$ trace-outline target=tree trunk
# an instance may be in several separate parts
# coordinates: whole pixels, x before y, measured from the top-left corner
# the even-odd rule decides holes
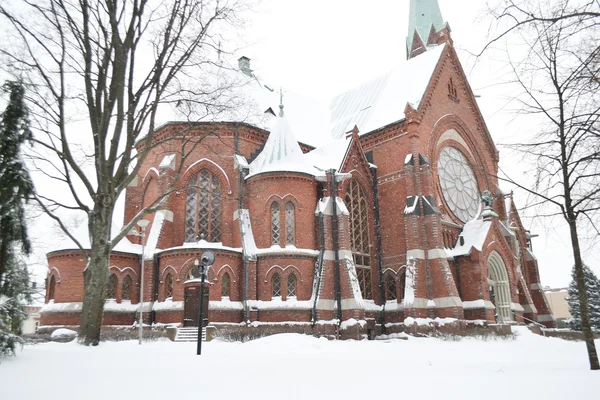
[[[99,344],[103,315],[106,286],[108,279],[109,260],[111,248],[110,243],[110,236],[113,206],[102,202],[96,202],[96,206],[89,217],[89,228],[91,251],[86,269],[84,271],[84,288],[85,292],[81,316],[79,336],[79,342],[84,345],[90,345],[95,346]]]
[[[587,349],[591,370],[599,370],[600,366],[594,340],[594,336],[590,324],[589,317],[588,298],[583,269],[583,263],[581,257],[578,239],[576,221],[574,217],[569,212],[569,223],[571,239],[575,262],[576,280],[579,293],[581,325],[583,334]]]

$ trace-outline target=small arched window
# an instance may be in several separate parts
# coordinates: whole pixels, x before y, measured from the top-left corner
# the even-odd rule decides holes
[[[133,281],[130,275],[128,275],[124,278],[122,288],[122,299],[125,300],[131,300],[131,292],[133,284]]]
[[[280,245],[281,241],[281,233],[280,212],[280,208],[279,203],[273,202],[271,205],[271,244],[272,246],[276,245]]]
[[[295,205],[291,202],[287,202],[286,205],[285,215],[286,233],[286,245],[295,245]]]
[[[392,274],[388,274],[386,277],[385,282],[386,296],[386,300],[393,300],[397,298],[396,286],[396,282],[395,278]]]
[[[275,273],[272,278],[272,297],[281,297],[281,278],[279,274]]]
[[[54,275],[52,275],[50,279],[50,282],[48,286],[48,300],[53,300],[55,296],[55,292],[56,280]]]
[[[286,297],[288,298],[292,297],[296,297],[296,293],[297,279],[295,275],[294,274],[290,274],[287,279],[287,292]]]
[[[172,298],[173,296],[173,290],[174,280],[173,276],[169,273],[168,273],[165,279],[165,298]]]
[[[117,290],[118,280],[117,276],[114,273],[110,275],[107,285],[106,292],[106,298],[109,299],[115,299]]]
[[[211,242],[221,242],[221,236],[222,192],[219,180],[206,169],[202,169],[190,182],[186,198],[186,223],[185,232],[186,242],[192,242],[201,239]]]
[[[221,279],[221,296],[224,297],[230,297],[230,291],[231,281],[229,273],[225,272],[227,273],[224,273]]]

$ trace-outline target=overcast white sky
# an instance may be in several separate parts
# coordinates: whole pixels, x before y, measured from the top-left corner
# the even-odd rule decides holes
[[[245,36],[248,46],[236,55],[251,57],[252,67],[264,79],[325,104],[334,96],[388,71],[405,60],[405,39],[407,35],[409,0],[263,0]],[[505,106],[507,98],[512,94],[510,88],[500,83],[509,78],[506,74],[506,61],[501,53],[486,53],[479,60],[469,54],[479,52],[488,39],[491,20],[487,12],[486,0],[438,0],[444,18],[450,25],[454,42],[475,94],[481,96],[478,101],[496,144],[507,143],[513,138],[535,129],[535,123],[521,120],[516,123],[514,116]],[[568,234],[561,219],[524,218],[523,223],[540,236],[533,241],[534,250],[539,260],[542,283],[552,287],[566,286],[569,282],[572,259]],[[516,180],[524,179],[528,169],[517,159],[501,149],[501,167],[509,171]],[[593,248],[587,246],[584,259],[598,274],[600,262],[597,256],[593,256]],[[525,204],[525,199],[516,197],[517,206]]]

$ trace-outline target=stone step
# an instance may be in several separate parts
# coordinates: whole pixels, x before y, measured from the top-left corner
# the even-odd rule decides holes
[[[198,328],[194,327],[187,327],[183,328],[178,328],[177,333],[175,337],[175,342],[188,342],[197,341],[198,335]],[[206,340],[206,328],[202,328],[202,340]]]

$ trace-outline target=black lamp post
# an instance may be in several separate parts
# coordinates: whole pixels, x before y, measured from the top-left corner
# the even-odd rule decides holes
[[[204,306],[204,296],[205,274],[207,268],[213,264],[215,260],[215,256],[213,252],[209,251],[202,252],[200,263],[197,258],[194,262],[196,267],[200,267],[201,278],[200,297],[200,305],[198,321],[198,328],[197,351],[197,355],[201,355],[202,345],[202,337],[203,329],[208,323],[208,315],[204,316],[203,308]]]

